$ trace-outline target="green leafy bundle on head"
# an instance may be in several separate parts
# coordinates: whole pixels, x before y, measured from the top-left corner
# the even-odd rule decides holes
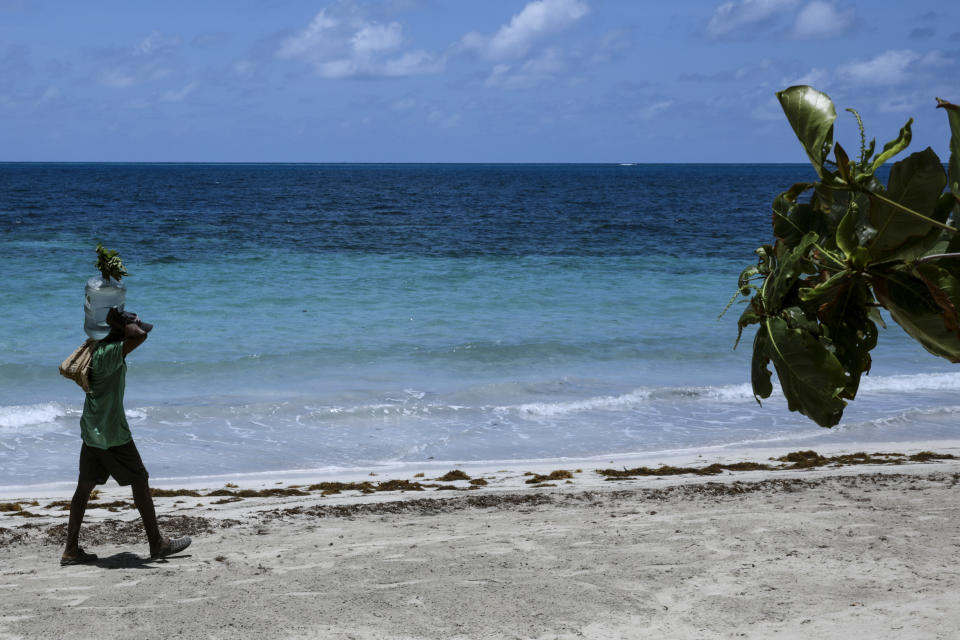
[[[759,324],[753,345],[752,386],[757,401],[772,394],[772,361],[790,410],[799,412],[827,428],[840,422],[847,401],[855,398],[862,375],[871,369],[871,351],[877,343],[877,325],[883,326],[882,309],[930,353],[960,363],[960,234],[955,227],[960,217],[960,107],[938,99],[938,107],[947,110],[951,133],[948,173],[930,147],[893,164],[887,186],[874,176],[877,170],[910,144],[912,119],[877,154],[875,140],[867,144],[859,114],[852,110],[862,133],[859,158],[851,159],[839,143],[834,143],[835,107],[828,96],[809,86],[794,86],[776,95],[820,180],[795,184],[776,198],[772,205],[774,243],[757,248],[758,263],[743,270],[738,283],[739,293],[749,301],[737,324],[740,332],[749,325]]]
[[[118,281],[124,276],[129,275],[125,268],[121,259],[117,251],[105,249],[99,242],[96,248],[97,260],[95,265],[105,280],[112,278]]]

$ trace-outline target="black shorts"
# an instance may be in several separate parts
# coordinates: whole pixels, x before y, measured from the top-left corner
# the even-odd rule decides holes
[[[119,485],[126,486],[141,480],[146,481],[148,477],[148,473],[144,466],[139,453],[132,440],[126,444],[105,449],[100,449],[83,444],[81,449],[79,465],[79,483],[93,483],[98,485],[106,483],[111,475]]]

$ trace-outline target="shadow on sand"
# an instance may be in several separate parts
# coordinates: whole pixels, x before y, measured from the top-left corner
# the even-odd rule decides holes
[[[165,564],[169,558],[188,558],[192,556],[185,554],[156,559],[153,559],[148,556],[141,556],[131,552],[122,552],[106,557],[101,557],[89,564],[106,569],[157,569],[159,565]]]

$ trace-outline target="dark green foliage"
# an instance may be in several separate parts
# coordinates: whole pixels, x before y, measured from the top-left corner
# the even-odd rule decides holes
[[[95,265],[105,280],[112,278],[118,281],[123,277],[129,275],[125,269],[121,259],[117,251],[105,249],[99,242],[96,248],[97,258]]]
[[[958,201],[960,201],[960,106],[952,104],[937,98],[938,108],[944,108],[947,113],[952,135],[951,136],[950,146],[951,154],[949,165],[949,180],[951,192]]]
[[[894,164],[886,186],[873,175],[883,164],[910,145],[912,118],[874,158],[875,140],[867,144],[859,114],[851,110],[860,128],[861,150],[855,161],[833,140],[836,111],[829,97],[809,86],[795,86],[777,94],[784,112],[819,176],[819,183],[797,183],[774,199],[772,226],[776,244],[757,248],[758,263],[741,272],[737,289],[749,304],[738,319],[738,343],[745,327],[759,325],[753,344],[751,380],[757,402],[773,393],[771,362],[791,411],[798,411],[827,428],[840,422],[847,400],[855,399],[861,376],[871,369],[870,351],[876,346],[881,307],[887,309],[895,322],[933,354],[960,363],[960,235],[954,227],[960,215],[960,107],[938,99],[938,106],[947,110],[952,133],[949,178],[936,154],[929,147]]]

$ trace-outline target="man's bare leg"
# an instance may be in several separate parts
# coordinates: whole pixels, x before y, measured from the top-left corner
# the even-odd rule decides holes
[[[157,559],[181,552],[191,544],[191,539],[187,536],[175,539],[165,538],[160,533],[156,517],[154,505],[147,480],[143,480],[133,483],[132,487],[134,500],[139,511],[149,540],[151,557]]]
[[[83,519],[90,495],[96,485],[94,482],[78,482],[76,490],[71,501],[70,515],[68,525],[66,547],[63,554],[63,559],[68,560],[77,558],[80,554],[78,540]]]
[[[155,554],[160,550],[163,545],[164,541],[160,533],[155,512],[155,508],[150,491],[148,481],[145,479],[141,481],[137,481],[132,484],[132,491],[135,504],[140,514],[149,543],[151,556]]]

